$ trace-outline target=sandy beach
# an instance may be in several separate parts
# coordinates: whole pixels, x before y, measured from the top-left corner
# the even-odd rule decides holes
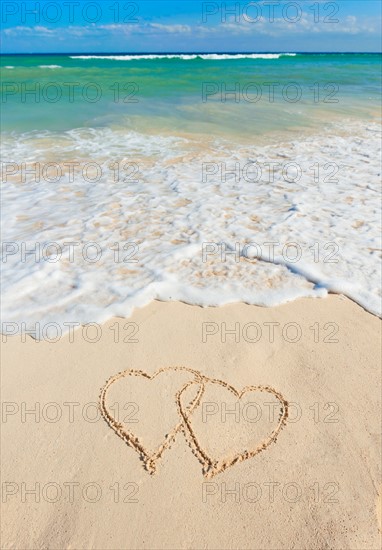
[[[380,550],[382,546],[382,427],[381,150],[381,5],[373,0],[330,2],[165,0],[40,2],[1,2],[1,193],[0,460],[1,464],[0,550]]]
[[[7,337],[2,346],[2,548],[27,549],[241,549],[262,550],[297,549],[378,550],[381,540],[381,488],[380,399],[381,393],[380,320],[345,297],[332,295],[324,299],[302,299],[273,309],[239,304],[215,308],[201,308],[180,303],[155,302],[134,312],[129,319],[115,318],[103,325],[79,329],[52,343],[19,336]],[[103,392],[104,406],[114,420],[107,424],[99,406],[101,390],[116,373],[124,373]]]

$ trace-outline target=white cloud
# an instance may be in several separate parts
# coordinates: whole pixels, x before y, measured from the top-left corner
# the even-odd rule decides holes
[[[41,26],[28,27],[20,26],[15,27],[7,28],[3,30],[4,34],[8,36],[18,36],[21,34],[28,34],[49,35],[54,35],[56,30]]]
[[[192,27],[188,25],[181,25],[177,24],[173,25],[166,25],[157,23],[153,23],[148,25],[148,27],[150,30],[152,29],[161,31],[165,33],[171,33],[169,34],[178,33],[188,33],[192,32]]]
[[[323,21],[316,23],[313,17],[306,14],[303,14],[300,20],[295,23],[286,20],[282,18],[276,18],[271,23],[268,18],[262,17],[257,22],[251,22],[242,18],[236,22],[234,17],[225,23],[221,23],[219,27],[226,32],[233,34],[259,34],[271,36],[279,36],[292,34],[297,35],[313,33],[335,33],[340,34],[377,33],[381,27],[381,21],[375,18],[371,19],[358,20],[355,16],[348,16],[338,23],[331,23]]]
[[[93,24],[85,26],[72,26],[54,29],[41,26],[28,27],[20,26],[5,29],[1,32],[10,37],[34,36],[37,38],[41,36],[56,39],[91,37],[98,38],[110,36],[118,37],[140,35],[188,35],[193,37],[211,35],[224,38],[228,35],[234,36],[239,35],[265,35],[277,37],[315,33],[336,33],[340,35],[364,33],[380,33],[381,18],[367,18],[359,19],[351,14],[338,23],[314,22],[313,14],[304,13],[299,21],[295,23],[289,22],[282,18],[277,18],[271,23],[267,17],[262,17],[257,21],[252,23],[242,18],[238,22],[232,16],[227,22],[212,26],[204,25],[167,24],[157,23],[104,24],[104,25]]]

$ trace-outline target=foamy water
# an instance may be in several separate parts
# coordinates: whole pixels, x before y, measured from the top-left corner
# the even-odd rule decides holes
[[[249,53],[247,54],[168,54],[162,55],[158,54],[114,55],[91,55],[69,56],[73,59],[82,59],[86,60],[91,59],[104,59],[129,61],[134,60],[172,59],[191,60],[197,59],[214,60],[224,60],[247,59],[279,59],[280,57],[289,56],[293,57],[297,55],[296,53],[253,54]]]
[[[373,313],[380,314],[380,262],[381,252],[379,203],[380,167],[380,127],[376,124],[351,122],[336,125],[318,134],[268,146],[235,145],[222,139],[202,142],[177,136],[152,136],[103,128],[74,130],[63,133],[31,132],[15,140],[11,134],[3,140],[3,160],[17,163],[52,162],[78,162],[81,167],[95,158],[102,168],[96,184],[77,175],[72,182],[68,170],[56,182],[36,181],[30,173],[23,184],[18,175],[10,176],[3,185],[3,240],[16,243],[8,252],[3,268],[3,321],[27,322],[30,327],[37,322],[101,322],[114,315],[129,316],[134,307],[145,305],[154,299],[183,301],[204,306],[219,305],[239,301],[266,306],[281,304],[300,297],[324,297],[329,292],[343,293]],[[57,247],[35,261],[31,255],[23,258],[22,241],[29,249],[35,244],[59,243],[63,257],[54,262]],[[118,180],[110,164],[127,163]],[[102,254],[97,262],[89,261],[98,253],[94,246],[83,251],[88,242],[95,242]],[[293,166],[285,173],[285,167],[291,161],[302,171],[299,180]],[[265,166],[269,162],[276,162],[273,179]],[[226,178],[221,177],[221,163],[226,163]],[[321,167],[319,176],[311,167],[315,165]],[[242,174],[228,173],[237,166]],[[255,162],[262,172],[254,173]],[[333,161],[339,166],[333,174]]]

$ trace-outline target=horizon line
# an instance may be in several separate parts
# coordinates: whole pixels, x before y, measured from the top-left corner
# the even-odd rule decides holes
[[[366,54],[381,55],[382,51],[317,51],[313,52],[301,51],[225,51],[160,51],[153,52],[151,51],[133,52],[128,51],[118,52],[104,52],[100,51],[96,52],[80,52],[75,52],[0,52],[0,56],[15,55],[13,56],[24,55],[94,55],[157,55],[184,55],[213,54],[220,55],[228,54],[232,55],[249,54],[282,54],[291,53],[308,55],[331,54]]]

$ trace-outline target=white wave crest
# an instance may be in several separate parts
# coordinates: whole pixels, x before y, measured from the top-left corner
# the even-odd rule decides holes
[[[86,60],[93,59],[103,59],[127,61],[134,60],[174,59],[191,60],[197,59],[214,60],[253,59],[278,59],[284,56],[296,56],[296,53],[260,53],[226,54],[211,53],[209,54],[153,54],[131,55],[93,55],[69,56],[73,59],[82,59]]]

